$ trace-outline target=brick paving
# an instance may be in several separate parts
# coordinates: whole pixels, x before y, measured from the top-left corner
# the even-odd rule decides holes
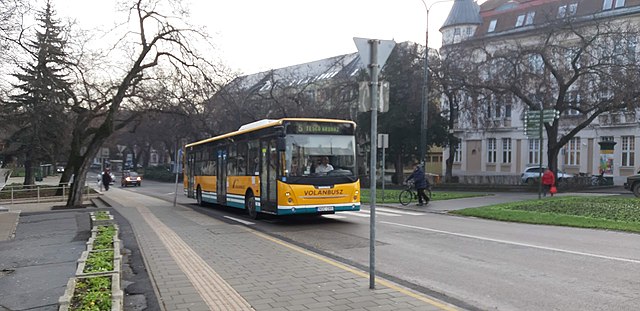
[[[369,289],[368,273],[253,230],[246,226],[226,223],[200,214],[182,206],[173,207],[171,203],[157,199],[138,195],[115,188],[106,195],[106,199],[132,226],[154,284],[160,304],[166,310],[252,310],[285,311],[308,310],[326,311],[353,310],[459,310],[453,306],[377,277],[376,289]]]

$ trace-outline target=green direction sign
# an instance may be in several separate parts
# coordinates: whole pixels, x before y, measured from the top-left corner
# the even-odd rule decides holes
[[[551,122],[555,121],[554,120],[559,118],[559,111],[554,109],[546,109],[542,110],[542,122],[546,123]],[[527,125],[531,123],[531,124],[536,123],[536,124],[540,122],[540,117],[541,111],[537,110],[532,110],[534,111],[528,111],[525,116],[525,122]]]

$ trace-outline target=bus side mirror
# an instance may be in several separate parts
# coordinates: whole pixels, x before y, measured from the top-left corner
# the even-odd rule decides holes
[[[283,138],[277,138],[276,143],[276,147],[277,151],[285,151],[286,149],[286,140]]]

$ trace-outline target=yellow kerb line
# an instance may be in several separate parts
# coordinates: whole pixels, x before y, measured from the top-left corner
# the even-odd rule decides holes
[[[262,238],[278,244],[303,254],[314,258],[354,274],[368,279],[369,275],[359,270],[357,270],[345,265],[325,257],[306,250],[291,244],[272,237],[257,231],[247,228],[252,233]],[[459,310],[451,306],[408,290],[382,279],[377,279],[376,283],[404,294],[444,310],[449,311],[456,311]]]

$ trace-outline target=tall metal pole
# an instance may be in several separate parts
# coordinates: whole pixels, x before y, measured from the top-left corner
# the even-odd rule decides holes
[[[376,215],[375,211],[376,195],[376,185],[377,143],[377,126],[378,78],[379,64],[377,64],[378,46],[381,40],[371,39],[369,41],[371,54],[371,65],[370,63],[371,79],[370,89],[371,95],[371,145],[370,166],[371,170],[370,175],[370,256],[370,277],[369,289],[375,289],[375,225]]]
[[[428,85],[428,55],[429,51],[428,44],[429,33],[428,24],[429,8],[423,0],[423,3],[425,6],[427,14],[427,25],[425,33],[425,44],[424,67],[424,82],[422,92],[421,115],[420,132],[419,155],[419,159],[420,163],[425,164],[426,146],[427,135],[428,101],[428,96],[429,92]]]

